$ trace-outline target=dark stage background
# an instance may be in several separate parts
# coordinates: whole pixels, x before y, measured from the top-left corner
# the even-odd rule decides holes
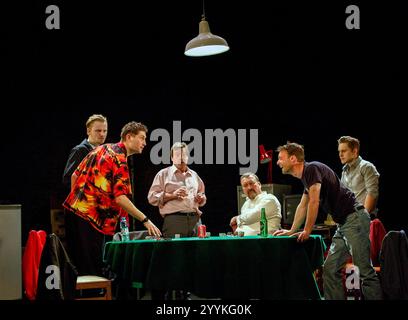
[[[69,151],[85,137],[84,123],[92,113],[102,113],[109,118],[108,142],[118,142],[120,130],[125,123],[134,120],[143,122],[152,130],[163,127],[171,132],[174,120],[182,120],[182,131],[189,128],[204,129],[259,129],[259,143],[272,150],[289,140],[305,144],[307,161],[317,160],[327,164],[340,174],[341,165],[337,155],[337,139],[342,135],[356,136],[362,141],[361,155],[376,165],[381,175],[380,214],[387,229],[406,229],[405,194],[406,168],[406,117],[402,115],[406,107],[407,63],[407,3],[403,1],[372,2],[320,1],[273,2],[269,1],[224,1],[206,0],[206,13],[212,32],[225,38],[231,47],[229,52],[214,57],[192,58],[183,55],[185,43],[197,35],[201,11],[201,1],[195,0],[175,1],[107,1],[32,1],[28,4],[2,5],[1,52],[1,116],[0,135],[1,147],[0,166],[1,170],[0,199],[2,203],[21,203],[23,207],[23,236],[31,229],[50,228],[50,199],[64,199],[61,177]],[[205,182],[208,203],[204,208],[203,221],[213,233],[229,231],[229,219],[237,213],[236,187],[239,183],[239,164],[233,165],[192,165]],[[149,143],[144,153],[135,157],[135,204],[161,226],[158,210],[147,203],[146,195],[154,176],[163,166],[154,166],[148,156],[154,143]],[[359,5],[361,13],[361,30],[347,30],[345,26],[345,8],[351,4]],[[44,23],[46,18],[45,9],[48,4],[58,4],[61,15],[61,30],[47,30]],[[281,174],[274,153],[273,182],[291,184],[296,194],[302,191],[300,181]],[[258,173],[262,182],[266,182],[266,166],[259,166]]]

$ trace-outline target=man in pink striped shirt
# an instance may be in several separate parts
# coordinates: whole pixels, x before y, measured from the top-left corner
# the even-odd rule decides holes
[[[148,194],[148,200],[150,204],[159,207],[160,213],[164,217],[163,230],[164,237],[174,237],[175,234],[180,234],[181,237],[190,237],[195,236],[197,232],[196,227],[200,220],[201,212],[200,208],[206,204],[205,187],[203,182],[196,172],[192,170],[187,166],[189,155],[188,146],[182,142],[176,142],[171,149],[171,158],[173,165],[158,172],[153,182]]]

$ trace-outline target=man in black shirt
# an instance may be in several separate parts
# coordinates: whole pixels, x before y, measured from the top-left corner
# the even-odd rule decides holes
[[[70,153],[64,170],[63,177],[63,183],[67,190],[68,193],[71,188],[71,177],[74,172],[80,163],[87,155],[91,151],[99,145],[104,144],[107,136],[108,126],[107,119],[102,115],[94,114],[88,118],[86,123],[87,135],[88,137],[79,144],[72,149]]]
[[[63,175],[63,183],[65,191],[68,195],[71,189],[71,181],[72,175],[84,158],[95,148],[105,143],[108,130],[107,118],[99,114],[94,114],[88,118],[87,122],[86,122],[87,136],[83,141],[72,149],[67,160]],[[77,266],[84,261],[77,249],[78,247],[78,239],[86,239],[89,233],[83,232],[87,225],[84,221],[76,215],[71,213],[65,209],[65,231],[67,250],[68,254],[75,265]]]
[[[359,268],[359,275],[362,282],[362,291],[366,299],[382,299],[379,281],[371,264],[369,232],[370,228],[370,218],[363,205],[357,202],[353,193],[341,183],[334,171],[324,164],[319,162],[305,162],[303,146],[296,143],[288,143],[277,148],[279,154],[277,164],[282,170],[283,174],[289,174],[301,180],[304,186],[304,192],[296,211],[293,224],[290,230],[278,230],[273,235],[297,236],[299,242],[307,241],[311,233],[320,207],[326,215],[330,213],[337,224],[337,229],[332,241],[328,255],[324,264],[323,272],[324,292],[325,299],[331,299],[340,300],[345,298],[344,290],[342,284],[342,270],[350,254],[353,259],[353,264]],[[305,225],[303,231],[297,232],[304,221]]]

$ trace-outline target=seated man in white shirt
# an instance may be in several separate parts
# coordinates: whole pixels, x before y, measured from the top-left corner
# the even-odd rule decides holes
[[[261,189],[261,184],[258,178],[254,173],[248,172],[241,176],[240,181],[243,191],[247,198],[241,209],[241,214],[233,217],[230,222],[230,226],[234,229],[236,227],[235,233],[244,232],[244,236],[256,235],[260,233],[260,225],[261,209],[265,208],[267,220],[268,220],[268,232],[271,234],[280,228],[281,218],[281,205],[275,196],[267,193]]]

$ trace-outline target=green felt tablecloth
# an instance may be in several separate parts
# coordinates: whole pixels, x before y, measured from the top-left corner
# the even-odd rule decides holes
[[[262,238],[257,236],[249,237],[232,237],[186,238],[167,240],[141,240],[125,242],[110,242],[106,244],[104,256],[105,261],[118,276],[119,281],[136,286],[142,286],[148,289],[183,289],[188,290],[203,298],[242,298],[279,299],[320,299],[320,294],[312,272],[323,264],[323,256],[325,245],[320,235],[312,235],[309,240],[304,243],[297,243],[296,238],[284,237],[274,237]]]

